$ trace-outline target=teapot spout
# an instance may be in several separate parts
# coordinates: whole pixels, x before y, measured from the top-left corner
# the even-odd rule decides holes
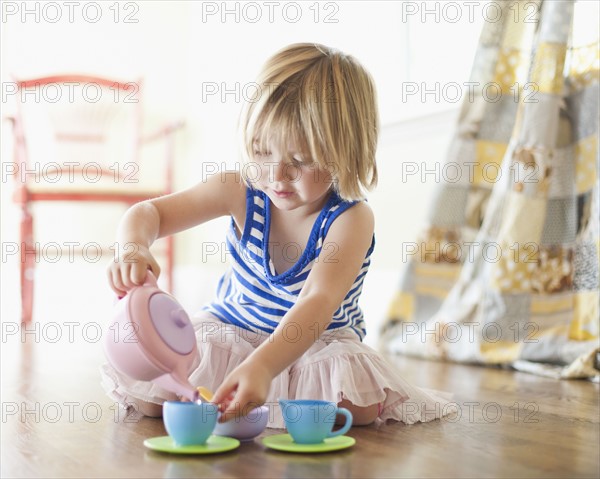
[[[188,399],[193,402],[199,401],[199,391],[191,385],[187,380],[183,380],[174,376],[173,374],[165,374],[152,380],[153,383]]]

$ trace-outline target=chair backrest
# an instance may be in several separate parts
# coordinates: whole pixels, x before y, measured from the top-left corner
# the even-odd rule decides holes
[[[142,127],[141,81],[127,82],[92,76],[72,75],[61,75],[15,81],[17,88],[17,100],[15,126],[17,149],[16,160],[18,169],[28,169],[15,177],[18,181],[44,188],[52,187],[60,176],[60,185],[92,187],[115,188],[126,173],[129,162],[137,163],[139,159],[139,145]]]

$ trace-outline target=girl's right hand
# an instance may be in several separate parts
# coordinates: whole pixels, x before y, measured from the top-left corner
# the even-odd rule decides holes
[[[142,285],[145,279],[147,270],[150,269],[158,280],[160,273],[160,268],[156,260],[150,252],[148,247],[135,243],[128,243],[123,249],[123,253],[110,262],[107,269],[107,274],[110,287],[119,297],[125,296],[129,290],[136,286]]]

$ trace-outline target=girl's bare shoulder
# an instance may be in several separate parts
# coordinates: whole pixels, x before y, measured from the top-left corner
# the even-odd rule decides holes
[[[368,237],[368,231],[373,232],[375,217],[371,206],[365,201],[360,201],[341,214],[337,221],[339,221],[338,225],[342,225],[348,228],[359,227],[367,230],[366,234]]]

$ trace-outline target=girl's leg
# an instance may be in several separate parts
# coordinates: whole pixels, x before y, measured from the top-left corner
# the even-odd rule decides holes
[[[379,415],[380,413],[381,404],[379,403],[363,407],[356,406],[345,398],[338,404],[338,407],[342,407],[349,410],[352,414],[353,418],[353,426],[364,426],[372,424]]]
[[[130,404],[132,405],[135,411],[145,416],[149,417],[158,418],[162,417],[162,404],[157,404],[152,402],[146,401],[136,398],[131,398]],[[181,400],[178,396],[173,393],[169,393],[167,398],[164,400],[171,401],[176,401]]]
[[[141,400],[135,399],[132,403],[134,410],[145,416],[154,418],[158,418],[162,417],[162,405]]]

